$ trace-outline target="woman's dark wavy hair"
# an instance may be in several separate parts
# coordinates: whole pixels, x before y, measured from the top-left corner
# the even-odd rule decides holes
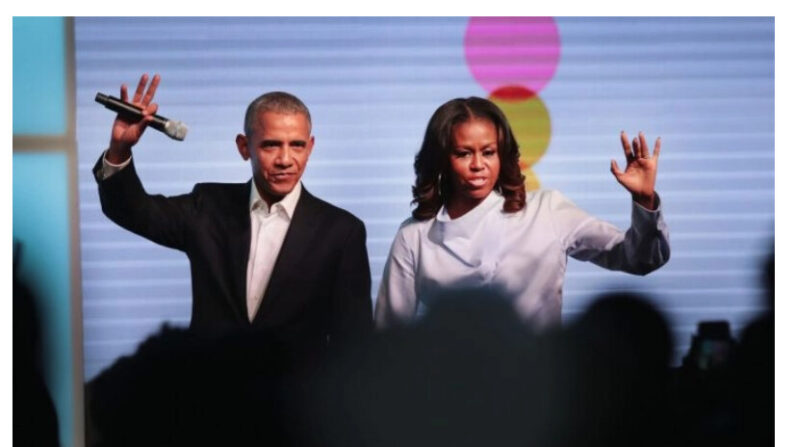
[[[449,155],[453,149],[453,127],[476,118],[486,119],[494,123],[498,134],[498,154],[500,162],[500,173],[494,188],[505,197],[503,211],[511,213],[519,211],[524,208],[526,201],[524,178],[520,171],[518,146],[505,115],[496,105],[489,100],[477,97],[452,99],[435,110],[428,124],[422,145],[415,158],[414,168],[416,176],[415,184],[412,188],[413,200],[417,205],[412,214],[415,219],[426,220],[435,216],[443,205],[449,200],[452,189],[450,182],[450,164]]]

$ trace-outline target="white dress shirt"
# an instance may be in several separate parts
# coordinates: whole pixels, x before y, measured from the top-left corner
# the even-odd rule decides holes
[[[249,320],[252,321],[260,305],[273,271],[274,266],[285,237],[302,189],[301,182],[297,183],[293,190],[280,200],[269,207],[261,197],[255,185],[252,181],[249,205],[251,224],[251,240],[247,272],[247,308]]]
[[[126,160],[118,164],[113,164],[107,160],[107,156],[108,150],[106,150],[103,155],[102,160],[102,169],[100,172],[101,178],[98,180],[103,180],[108,178],[112,175],[119,171],[128,166],[132,159],[132,157],[130,157]]]
[[[255,185],[252,180],[249,202],[249,208],[251,227],[251,237],[249,255],[247,267],[247,287],[246,302],[249,321],[253,321],[269,282],[280,250],[301,193],[302,187],[300,182],[280,201],[269,207],[261,197]],[[106,161],[107,150],[103,160],[101,175],[103,180],[129,165],[131,157],[118,165]]]
[[[609,269],[645,274],[664,264],[669,256],[668,231],[661,214],[657,196],[657,210],[651,211],[633,202],[631,227],[625,234],[610,223],[599,220],[583,211],[556,190],[527,192],[527,203],[524,209],[515,213],[504,213],[503,208],[504,198],[495,191],[466,214],[452,220],[443,206],[435,218],[422,221],[409,219],[402,224],[396,236],[386,263],[376,303],[376,323],[379,328],[411,320],[423,314],[438,296],[460,289],[482,289],[512,300],[518,313],[529,322],[542,327],[560,322],[563,280],[567,262],[567,255],[592,262]]]

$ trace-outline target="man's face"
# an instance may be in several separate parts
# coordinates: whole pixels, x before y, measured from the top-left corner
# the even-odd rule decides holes
[[[238,135],[236,141],[240,154],[244,160],[251,160],[253,180],[261,196],[270,205],[278,201],[292,190],[300,180],[314,144],[314,138],[310,134],[310,126],[305,115],[297,113],[283,113],[266,111],[259,115],[249,136]]]

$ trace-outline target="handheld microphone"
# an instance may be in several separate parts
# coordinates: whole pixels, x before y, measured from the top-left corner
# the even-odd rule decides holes
[[[136,119],[140,120],[144,116],[141,108],[115,97],[97,93],[95,101],[103,105],[107,108],[132,119]],[[180,121],[170,120],[158,115],[153,115],[153,120],[147,123],[148,126],[164,133],[171,138],[180,141],[184,140],[188,129],[186,125]]]

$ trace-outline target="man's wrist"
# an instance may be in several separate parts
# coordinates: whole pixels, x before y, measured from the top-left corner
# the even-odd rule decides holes
[[[108,150],[106,153],[106,159],[109,163],[119,165],[117,164],[121,164],[130,158],[132,154],[131,147],[118,144],[111,143]]]

